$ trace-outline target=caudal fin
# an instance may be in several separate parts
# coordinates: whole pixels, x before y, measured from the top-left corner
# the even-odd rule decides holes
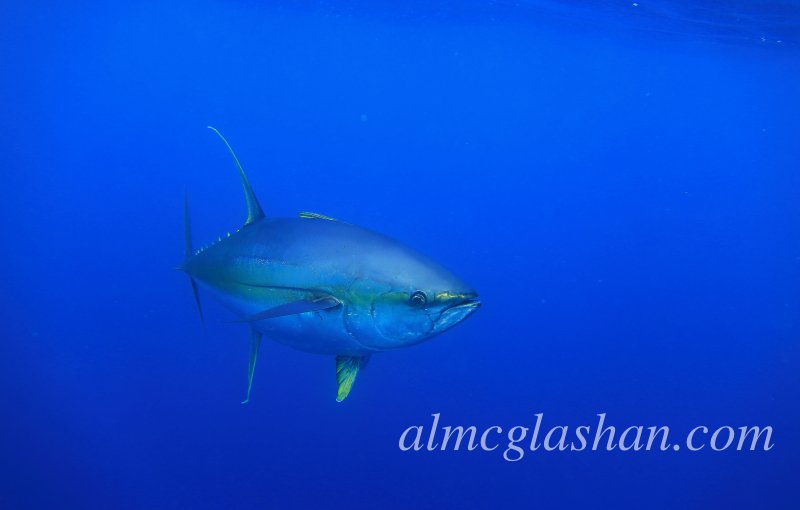
[[[193,254],[189,209],[188,198],[188,192],[184,191],[184,232],[185,254],[185,260],[188,260]],[[195,302],[197,307],[201,322],[204,323],[204,319],[196,281],[190,276],[190,281]]]

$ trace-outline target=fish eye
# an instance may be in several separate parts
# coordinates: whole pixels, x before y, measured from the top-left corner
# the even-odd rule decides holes
[[[427,297],[425,293],[421,291],[417,291],[412,293],[409,300],[411,305],[419,307],[424,306],[427,302]]]

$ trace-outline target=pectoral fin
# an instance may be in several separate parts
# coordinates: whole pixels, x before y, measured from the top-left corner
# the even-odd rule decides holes
[[[331,308],[341,305],[340,301],[331,296],[320,296],[322,297],[299,300],[287,303],[265,310],[249,317],[242,321],[236,322],[251,322],[269,319],[284,316],[322,310]]]
[[[338,387],[336,401],[341,402],[349,395],[359,370],[365,366],[369,358],[368,357],[336,356],[336,374]]]
[[[246,397],[242,404],[248,403],[250,399],[250,395],[252,386],[254,371],[258,353],[262,337],[262,333],[258,332],[253,329],[251,331],[250,354],[248,368],[248,381]]]

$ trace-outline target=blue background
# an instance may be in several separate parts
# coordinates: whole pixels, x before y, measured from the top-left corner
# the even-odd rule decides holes
[[[800,10],[794,2],[639,2],[341,2],[143,2],[128,7],[89,2],[4,5],[0,26],[0,226],[4,239],[0,253],[0,506],[6,508],[478,508],[484,507],[793,508],[797,501],[800,339],[800,153]],[[389,234],[440,260],[480,291],[484,306],[476,315],[446,335],[411,349],[375,356],[345,403],[336,404],[333,360],[266,343],[258,362],[251,405],[243,407],[248,331],[205,296],[207,326],[200,327],[186,277],[172,270],[182,260],[182,189],[191,193],[195,242],[208,242],[244,221],[244,203],[228,154],[205,125],[219,127],[237,150],[268,216],[291,216],[302,210],[317,211]],[[546,426],[594,424],[601,411],[613,425],[668,425],[678,436],[696,425],[773,425],[775,448],[769,452],[529,452],[520,463],[503,462],[500,452],[401,453],[396,440],[407,426],[428,423],[434,411],[449,425],[527,425],[542,411]]]

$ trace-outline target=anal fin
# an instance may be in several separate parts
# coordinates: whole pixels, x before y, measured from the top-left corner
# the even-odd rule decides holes
[[[361,357],[347,356],[336,356],[336,374],[338,387],[336,401],[341,403],[349,394],[351,390],[360,369],[365,366],[369,358],[368,356]]]
[[[240,403],[244,404],[248,403],[250,399],[250,395],[252,387],[253,377],[259,349],[262,337],[262,334],[254,329],[251,329],[250,354],[248,368],[248,380],[246,398]]]

